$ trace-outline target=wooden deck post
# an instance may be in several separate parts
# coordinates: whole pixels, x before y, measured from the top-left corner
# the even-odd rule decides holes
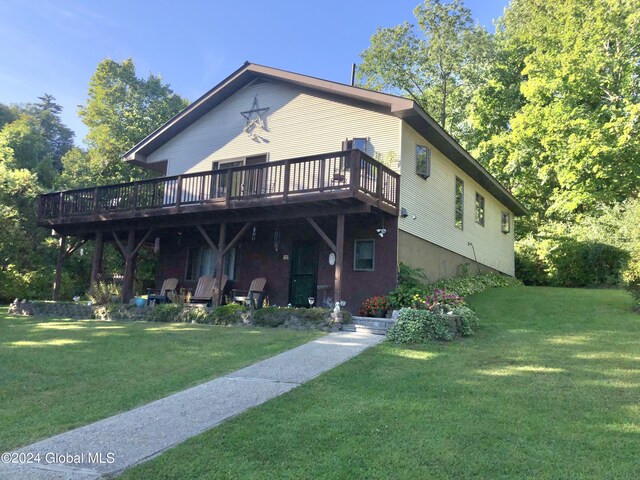
[[[218,247],[217,251],[216,280],[215,290],[217,293],[217,297],[211,301],[216,305],[220,305],[223,297],[223,293],[221,287],[222,277],[224,268],[225,246],[226,238],[227,222],[222,222],[220,225],[220,229]]]
[[[135,273],[133,252],[135,245],[135,229],[129,229],[127,243],[123,254],[125,262],[124,276],[123,280],[122,297],[123,303],[128,304],[134,293],[134,277]]]
[[[122,293],[122,300],[126,305],[133,298],[134,292],[135,270],[136,257],[140,249],[152,232],[152,229],[148,230],[136,246],[135,241],[135,229],[129,229],[127,243],[125,246],[119,239],[116,232],[113,230],[113,237],[125,261],[125,266]]]
[[[345,215],[340,213],[337,218],[336,243],[335,241],[336,249],[335,274],[334,275],[334,302],[341,302],[342,275],[344,244],[344,231]]]
[[[66,255],[66,248],[67,236],[61,235],[59,239],[59,244],[56,263],[55,273],[53,286],[52,299],[54,301],[58,301],[60,298],[60,289],[62,269],[65,261]]]
[[[95,239],[94,250],[90,282],[90,288],[93,288],[97,282],[102,269],[102,265],[104,246],[103,231],[97,231]]]
[[[61,235],[59,241],[59,247],[57,256],[56,267],[53,286],[52,298],[55,302],[60,299],[61,276],[63,267],[66,260],[71,255],[87,241],[81,238],[75,240],[72,244],[67,244],[68,237]]]

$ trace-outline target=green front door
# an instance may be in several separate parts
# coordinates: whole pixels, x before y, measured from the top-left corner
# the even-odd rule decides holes
[[[309,297],[316,297],[317,284],[317,251],[316,244],[312,243],[304,243],[300,244],[294,244],[292,250],[289,295],[289,301],[293,306],[302,307],[309,307],[308,301]]]

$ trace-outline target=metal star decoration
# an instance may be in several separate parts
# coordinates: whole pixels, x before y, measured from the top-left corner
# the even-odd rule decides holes
[[[246,123],[244,130],[248,135],[255,139],[257,136],[257,129],[268,131],[266,124],[266,114],[270,107],[260,108],[258,103],[257,94],[254,98],[252,106],[250,110],[240,113],[246,119]]]

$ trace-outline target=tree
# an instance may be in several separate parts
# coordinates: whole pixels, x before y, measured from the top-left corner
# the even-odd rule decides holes
[[[563,2],[547,2],[543,0],[514,0],[505,13],[502,33],[512,53],[521,52],[518,63],[508,68],[519,68],[521,102],[509,120],[487,139],[480,142],[477,154],[508,187],[533,210],[535,222],[528,226],[534,230],[542,223],[551,220],[563,221],[578,220],[602,204],[611,206],[637,194],[640,189],[640,5],[639,0],[567,0]],[[491,81],[504,88],[506,82],[494,77]],[[476,106],[487,100],[477,99]]]
[[[0,132],[0,147],[5,153],[1,154],[6,167],[10,169],[25,169],[38,175],[41,184],[47,187],[51,187],[56,173],[50,158],[46,154],[46,142],[37,120],[24,112],[14,121],[5,125]]]
[[[361,53],[362,61],[358,68],[358,77],[361,84],[367,88],[405,95],[413,99],[464,145],[470,134],[466,119],[466,110],[473,93],[483,81],[486,69],[491,65],[494,52],[492,36],[482,27],[473,23],[470,10],[464,7],[462,0],[453,0],[449,3],[442,3],[438,0],[425,0],[424,4],[418,5],[413,12],[418,24],[418,28],[406,22],[392,28],[379,28],[371,38],[371,45]]]
[[[32,116],[38,120],[41,132],[46,143],[45,154],[50,158],[55,169],[59,172],[62,170],[62,158],[73,146],[74,132],[62,123],[60,116],[63,108],[55,102],[55,98],[51,95],[45,93],[42,97],[38,97],[40,102],[29,106],[29,110]]]
[[[95,184],[95,180],[90,162],[90,156],[88,151],[82,148],[74,147],[65,154],[61,159],[62,167],[62,171],[56,180],[55,186],[56,190],[66,190],[88,186]]]
[[[88,98],[86,104],[80,108],[79,114],[89,131],[85,140],[89,147],[89,158],[93,175],[92,184],[126,181],[148,175],[148,171],[143,171],[121,160],[124,153],[186,106],[187,101],[174,93],[168,85],[163,84],[161,78],[152,74],[146,79],[137,78],[134,63],[130,58],[120,63],[107,59],[100,62],[90,82]]]

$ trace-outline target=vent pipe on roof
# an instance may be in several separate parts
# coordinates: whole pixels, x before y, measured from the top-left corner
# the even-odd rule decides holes
[[[352,62],[351,76],[351,86],[354,86],[355,82],[355,81],[356,64]]]

